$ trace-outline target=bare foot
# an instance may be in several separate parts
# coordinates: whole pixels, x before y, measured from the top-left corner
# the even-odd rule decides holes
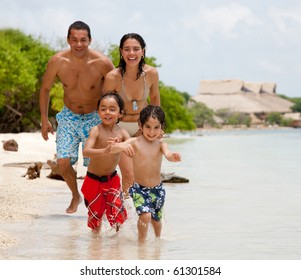
[[[77,198],[73,197],[69,206],[66,210],[67,215],[68,214],[71,214],[76,212],[79,204],[82,202],[82,198],[80,197]]]

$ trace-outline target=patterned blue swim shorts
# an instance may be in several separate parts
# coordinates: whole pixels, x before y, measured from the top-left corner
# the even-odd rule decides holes
[[[166,192],[164,188],[162,182],[157,186],[151,188],[145,187],[134,182],[133,186],[129,190],[129,194],[133,199],[134,205],[136,209],[137,214],[139,215],[143,213],[151,213],[152,218],[156,221],[160,221],[162,219],[164,202],[165,202],[165,196]]]
[[[95,126],[101,122],[97,110],[91,113],[85,114],[77,114],[72,112],[71,110],[64,106],[64,107],[60,113],[56,114],[56,118],[58,125],[56,135],[57,158],[70,158],[72,165],[76,163],[78,160],[79,144],[82,143],[82,150],[89,135],[90,129]],[[89,158],[84,158],[84,166],[88,166]]]

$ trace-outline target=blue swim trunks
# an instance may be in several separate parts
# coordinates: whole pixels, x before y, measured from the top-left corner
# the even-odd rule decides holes
[[[70,158],[72,165],[76,163],[78,159],[79,144],[82,143],[82,150],[89,135],[89,132],[92,127],[95,126],[101,122],[97,110],[91,113],[85,114],[77,114],[72,112],[71,110],[64,106],[64,107],[60,113],[56,114],[56,119],[58,124],[56,136],[57,158]],[[88,166],[89,158],[84,158],[84,166]]]
[[[151,188],[145,187],[134,182],[133,186],[129,190],[130,195],[133,199],[134,205],[136,209],[137,214],[139,215],[143,213],[151,213],[152,218],[156,221],[160,221],[162,219],[164,202],[165,202],[165,196],[166,192],[163,186],[162,182],[157,186]]]

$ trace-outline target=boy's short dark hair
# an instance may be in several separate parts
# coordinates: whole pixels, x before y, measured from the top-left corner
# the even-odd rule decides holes
[[[123,100],[120,96],[115,90],[110,90],[112,91],[108,91],[102,95],[98,101],[97,105],[97,109],[99,108],[100,104],[101,101],[106,98],[111,97],[115,99],[120,109],[120,113],[122,114],[122,118],[121,119],[124,117],[125,113],[125,105]],[[119,118],[118,123],[120,120]]]
[[[144,107],[140,113],[139,121],[142,127],[150,117],[158,119],[159,123],[160,122],[162,130],[165,130],[167,126],[166,123],[165,114],[163,110],[160,106],[152,105],[147,105],[145,108]]]

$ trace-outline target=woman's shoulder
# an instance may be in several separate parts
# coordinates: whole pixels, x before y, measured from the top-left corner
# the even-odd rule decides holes
[[[150,72],[157,72],[157,69],[154,67],[150,65],[146,64],[145,64],[143,68],[144,72],[147,72],[145,73]]]
[[[157,70],[156,68],[149,65],[145,65],[144,70],[147,82],[150,84],[157,84],[159,79],[159,75]]]
[[[144,69],[145,74],[148,76],[157,76],[158,74],[158,72],[156,68],[152,66],[148,65],[145,65],[143,71]]]

